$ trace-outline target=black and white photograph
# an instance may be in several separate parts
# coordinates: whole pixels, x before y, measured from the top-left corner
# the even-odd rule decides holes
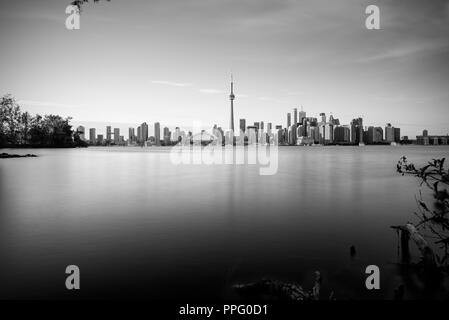
[[[301,305],[339,304],[343,302],[449,301],[449,50],[449,0],[97,0],[0,0],[0,300],[28,301],[115,300],[141,301],[167,306],[167,318],[197,319],[251,316],[254,320],[275,314],[275,305],[286,302],[299,319]]]

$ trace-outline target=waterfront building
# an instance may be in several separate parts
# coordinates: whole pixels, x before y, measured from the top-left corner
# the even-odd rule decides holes
[[[394,131],[394,142],[399,143],[401,140],[401,135],[400,128],[396,128],[395,126]]]
[[[421,136],[417,136],[416,139],[416,143],[420,145],[447,145],[449,140],[449,136],[448,135],[444,136],[428,135],[428,131],[427,130],[423,130],[423,134]]]
[[[390,143],[395,141],[394,127],[390,124],[392,123],[388,123],[385,128],[385,141]]]
[[[96,142],[96,129],[94,128],[90,128],[89,131],[89,136],[90,142],[91,144],[95,144]]]
[[[244,134],[246,130],[245,131],[246,127],[246,119],[240,119],[240,132],[241,130]]]
[[[383,130],[381,127],[377,127],[369,126],[367,132],[367,138],[366,142],[369,144],[373,144],[383,142]]]
[[[135,141],[135,129],[130,127],[129,130],[129,137],[128,139],[130,143],[134,143]]]
[[[351,139],[350,142],[354,144],[358,144],[363,143],[366,141],[364,138],[363,122],[363,118],[356,118],[358,119],[353,119],[350,124],[351,135]]]
[[[306,113],[307,112],[303,111],[303,107],[301,105],[301,111],[298,112],[298,122],[301,123],[302,123],[304,118],[306,118]]]
[[[114,128],[114,142],[117,146],[120,142],[120,129],[118,128]]]
[[[350,141],[350,127],[348,126],[338,126],[334,128],[334,142],[337,143],[349,143]]]
[[[155,144],[158,146],[160,146],[160,123],[158,122],[157,121],[154,125],[154,134]]]
[[[142,136],[142,131],[141,126],[138,126],[137,131],[137,141],[140,145],[143,141]]]
[[[148,139],[148,124],[145,122],[141,124],[141,140],[142,142],[146,142]]]
[[[164,144],[169,146],[170,142],[171,133],[168,127],[164,127],[163,132],[164,140]]]
[[[297,126],[294,124],[293,124],[289,127],[288,132],[288,144],[291,145],[296,145],[297,141]]]
[[[257,132],[258,128],[255,126],[249,126],[247,127],[248,145],[256,144],[258,142],[257,139]]]
[[[111,143],[112,139],[112,133],[111,126],[107,126],[106,129],[106,143],[109,144]]]

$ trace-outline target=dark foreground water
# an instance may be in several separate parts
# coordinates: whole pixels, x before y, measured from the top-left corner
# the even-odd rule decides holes
[[[402,280],[397,268],[397,235],[388,226],[413,220],[414,198],[419,189],[417,178],[402,177],[395,172],[395,164],[403,154],[419,165],[435,157],[449,156],[449,147],[389,146],[367,147],[280,147],[278,174],[271,176],[259,176],[259,167],[252,165],[173,165],[169,158],[169,149],[97,148],[61,150],[2,150],[11,153],[37,153],[39,158],[0,159],[0,298],[66,298],[79,297],[96,298],[123,297],[195,299],[239,298],[230,288],[232,284],[266,277],[298,282],[308,288],[313,285],[313,271],[320,270],[323,275],[322,297],[326,297],[332,290],[337,298],[377,299],[393,297],[393,291]],[[71,264],[79,265],[81,272],[81,290],[76,292],[65,290],[65,267]],[[372,263],[381,268],[381,290],[373,292],[365,289],[365,267]],[[356,246],[357,254],[352,260],[348,252],[351,245]],[[416,293],[407,291],[408,298]]]

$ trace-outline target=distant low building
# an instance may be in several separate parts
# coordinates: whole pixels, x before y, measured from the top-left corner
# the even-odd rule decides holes
[[[427,130],[423,130],[423,135],[419,136],[416,137],[416,143],[419,145],[447,145],[448,143],[449,137],[448,135],[444,136],[431,135],[429,136]]]

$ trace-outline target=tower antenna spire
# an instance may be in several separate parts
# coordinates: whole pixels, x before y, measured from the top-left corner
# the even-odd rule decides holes
[[[229,126],[232,131],[234,131],[234,117],[233,102],[235,98],[235,96],[233,92],[233,75],[231,72],[231,92],[229,97],[230,99],[231,108],[230,117],[230,126]]]

